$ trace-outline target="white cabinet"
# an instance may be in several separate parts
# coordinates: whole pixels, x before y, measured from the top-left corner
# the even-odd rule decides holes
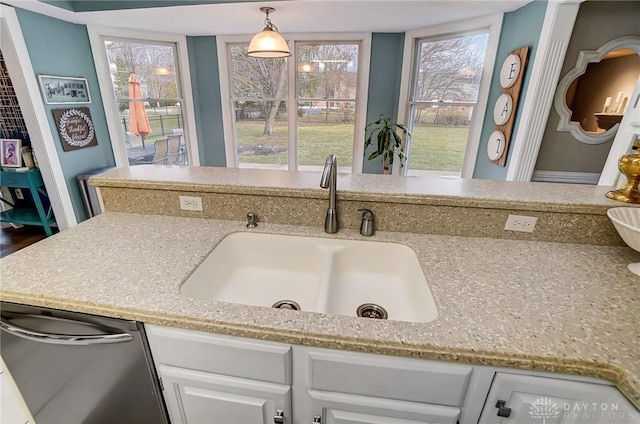
[[[317,422],[324,424],[401,424],[433,423],[452,424],[558,424],[562,423],[609,424],[640,424],[640,414],[615,387],[603,381],[588,378],[500,369],[487,366],[475,366],[427,360],[342,351],[284,344],[152,325],[145,325],[155,364],[164,387],[163,392],[173,424],[307,424]]]
[[[163,382],[165,399],[171,418],[171,422],[175,424],[182,423],[207,423],[262,424],[273,423],[278,410],[283,411],[281,415],[284,417],[284,411],[291,411],[291,401],[290,386],[232,377],[168,366],[160,365],[158,369]],[[291,421],[283,419],[283,423]]]
[[[146,325],[149,342],[156,367],[164,388],[163,392],[172,424],[228,423],[241,424],[271,423],[296,424],[318,422],[338,424],[392,424],[431,423],[455,424],[458,419],[470,376],[473,370],[471,366],[444,363],[440,362],[296,346],[151,325]]]
[[[146,325],[151,352],[164,388],[163,393],[172,424],[260,424],[274,423],[291,424],[291,346],[287,345],[150,325]]]
[[[294,422],[309,423],[319,417],[322,424],[390,424],[431,423],[456,424],[461,409],[446,406],[363,396],[351,395],[338,392],[325,392],[309,390],[308,395],[310,400],[308,409],[300,409],[297,402],[294,411]],[[300,417],[302,411],[305,417]]]
[[[457,422],[472,368],[468,366],[432,361],[295,346],[294,350],[293,373],[294,386],[304,389],[294,392],[294,422],[304,423],[313,421],[313,417],[320,417],[321,422],[338,424],[353,423],[417,423],[432,422],[453,424]]]
[[[537,424],[581,423],[598,424],[615,424],[640,423],[640,414],[619,392],[616,388],[609,385],[544,377],[497,372],[485,404],[479,423],[484,424],[500,423]]]

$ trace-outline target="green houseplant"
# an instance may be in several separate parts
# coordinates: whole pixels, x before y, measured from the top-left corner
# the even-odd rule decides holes
[[[368,158],[370,160],[381,157],[384,174],[389,174],[396,154],[401,161],[401,166],[403,166],[406,157],[402,147],[402,140],[397,130],[401,130],[409,140],[411,135],[405,125],[391,122],[391,118],[381,114],[377,120],[368,124],[365,128],[365,133],[368,133],[365,143],[365,154],[368,147],[373,144],[374,136],[377,141],[377,149],[371,153]]]

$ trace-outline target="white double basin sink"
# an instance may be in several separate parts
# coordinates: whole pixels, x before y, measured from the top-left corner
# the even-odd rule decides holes
[[[376,305],[364,307],[365,315],[372,310],[371,316],[379,317],[377,306],[386,311],[389,320],[416,322],[428,322],[437,318],[437,310],[423,271],[414,250],[402,244],[240,232],[232,234],[224,238],[185,281],[180,290],[183,295],[194,298],[265,307],[271,307],[279,301],[293,301],[303,311],[352,316],[358,316],[357,311],[361,305]]]

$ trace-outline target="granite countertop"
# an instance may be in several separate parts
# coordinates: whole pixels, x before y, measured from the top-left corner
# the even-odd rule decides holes
[[[626,263],[640,260],[640,254],[627,247],[617,247],[380,232],[366,240],[404,243],[416,251],[438,307],[439,318],[429,323],[384,321],[255,307],[187,298],[178,293],[180,285],[226,234],[243,231],[330,237],[318,228],[261,223],[255,230],[248,230],[243,222],[108,212],[1,259],[1,300],[143,321],[157,324],[299,344],[377,353],[577,374],[612,380],[638,407],[640,398],[640,278],[627,271]],[[342,230],[334,237],[363,239],[355,230]]]
[[[516,182],[424,176],[420,177],[340,173],[337,179],[338,197],[356,200],[411,203],[455,206],[496,208],[503,209],[520,208],[533,211],[552,211],[606,214],[606,210],[613,207],[626,205],[606,198],[605,194],[615,187],[588,185],[533,182]],[[225,193],[238,193],[311,198],[326,198],[326,190],[319,188],[320,172],[300,172],[212,167],[136,166],[113,170],[91,177],[90,182],[95,186]]]

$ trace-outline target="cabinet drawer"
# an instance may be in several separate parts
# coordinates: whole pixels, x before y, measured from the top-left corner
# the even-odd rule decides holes
[[[1,177],[1,185],[7,187],[30,187],[30,179],[29,174],[25,173],[15,172],[2,172]],[[33,181],[37,184],[38,186],[37,181]]]
[[[321,423],[328,424],[416,424],[423,423],[456,424],[460,414],[460,409],[455,407],[377,398],[340,393],[324,392],[317,391],[309,391],[311,402],[312,416],[322,416]]]
[[[157,365],[162,364],[219,374],[283,384],[291,384],[291,346],[272,342],[267,342],[189,330],[164,327],[146,324],[147,333],[153,357]]]
[[[7,187],[20,187],[24,188],[35,187],[39,187],[44,185],[41,174],[38,170],[32,170],[25,172],[13,172],[1,171],[1,185]]]
[[[359,395],[453,406],[461,406],[472,370],[472,366],[448,364],[441,362],[367,354],[310,350],[308,354],[310,383],[310,389],[354,394]]]

